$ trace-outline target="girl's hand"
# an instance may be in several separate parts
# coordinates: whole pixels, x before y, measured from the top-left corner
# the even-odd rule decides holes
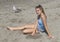
[[[33,36],[36,34],[34,33],[30,34]]]
[[[36,30],[34,29],[31,35],[34,36],[36,34]]]
[[[50,38],[54,38],[55,37],[51,35],[47,36]]]

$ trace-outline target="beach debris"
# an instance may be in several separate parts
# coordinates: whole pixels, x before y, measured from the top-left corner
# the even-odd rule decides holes
[[[16,6],[13,6],[13,11],[16,13],[18,13],[23,10],[20,10],[22,9],[16,8]]]

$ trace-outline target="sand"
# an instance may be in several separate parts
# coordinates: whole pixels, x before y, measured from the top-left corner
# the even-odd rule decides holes
[[[0,42],[60,42],[60,0],[0,0]],[[47,21],[49,29],[49,30],[52,34],[52,35],[56,37],[53,39],[49,39],[47,35],[45,33],[35,34],[37,35],[33,37],[29,35],[25,35],[21,33],[23,32],[19,31],[13,31],[7,30],[7,26],[19,26],[32,23],[36,20],[36,16],[37,16],[34,9],[35,7],[35,6],[39,5],[40,3],[43,7],[47,16]],[[23,11],[21,11],[18,13],[14,13],[13,8],[12,10],[13,6],[14,5],[18,8],[22,10]]]

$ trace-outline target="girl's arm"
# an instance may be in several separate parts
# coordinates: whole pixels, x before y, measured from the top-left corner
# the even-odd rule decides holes
[[[46,30],[48,34],[49,38],[52,38],[52,36],[48,29],[48,24],[47,26],[46,18],[44,14],[41,15],[44,25]]]
[[[37,20],[32,24],[34,24],[34,28],[35,28],[33,31],[32,35],[34,35],[36,33],[37,29],[38,20]]]
[[[37,19],[34,23],[34,27],[36,30],[38,22],[38,21]]]

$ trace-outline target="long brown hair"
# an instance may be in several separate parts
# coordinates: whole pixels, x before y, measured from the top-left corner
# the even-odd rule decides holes
[[[47,17],[42,6],[40,5],[39,5],[34,8],[40,8],[45,16],[47,19]]]

